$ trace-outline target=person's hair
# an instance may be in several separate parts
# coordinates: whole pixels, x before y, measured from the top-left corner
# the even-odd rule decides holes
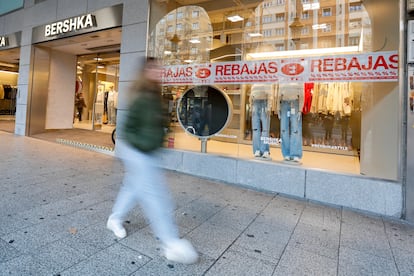
[[[142,63],[135,86],[135,88],[138,92],[142,90],[158,90],[161,94],[161,90],[160,81],[155,81],[148,79],[145,75],[145,71],[148,67],[149,68],[155,64],[157,64],[158,60],[156,58],[152,57],[145,57],[142,59]]]

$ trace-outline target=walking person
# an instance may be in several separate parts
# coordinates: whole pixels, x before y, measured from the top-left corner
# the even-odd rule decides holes
[[[165,134],[163,121],[164,115],[161,98],[161,87],[159,82],[161,70],[156,60],[152,58],[147,58],[143,65],[135,90],[136,97],[133,101],[126,116],[125,123],[120,130],[123,138],[117,141],[117,153],[125,165],[125,173],[122,186],[107,222],[107,227],[119,238],[123,238],[127,235],[123,222],[129,211],[139,204],[148,220],[155,235],[161,241],[164,255],[168,260],[186,264],[196,263],[198,259],[198,254],[190,242],[184,239],[180,239],[178,229],[173,216],[173,203],[162,172],[158,167],[157,150],[162,146]]]

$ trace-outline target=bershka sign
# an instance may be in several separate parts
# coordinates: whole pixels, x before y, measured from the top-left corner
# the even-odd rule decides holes
[[[67,33],[80,30],[86,29],[97,26],[96,19],[94,15],[90,14],[85,14],[87,15],[83,15],[71,18],[45,25],[44,33],[45,37],[49,37]]]
[[[9,46],[8,38],[4,36],[0,36],[0,48],[6,47]]]
[[[363,54],[296,58],[289,59],[289,58],[269,60],[226,62],[203,64],[197,64],[164,66],[162,74],[163,84],[169,85],[192,84],[227,84],[269,82],[310,82],[321,81],[325,82],[348,81],[353,81],[370,82],[375,81],[379,82],[388,81],[398,81],[398,72],[399,58],[397,52],[377,52]]]
[[[123,4],[120,4],[93,11],[86,12],[79,15],[57,21],[34,27],[32,33],[32,44],[34,44],[61,38],[74,36],[91,32],[92,32],[121,27],[122,25]]]

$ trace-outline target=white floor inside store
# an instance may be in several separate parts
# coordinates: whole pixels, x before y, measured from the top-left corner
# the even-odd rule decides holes
[[[101,131],[107,133],[112,133],[112,132],[115,127],[115,125],[105,124],[99,124],[95,126],[95,129],[93,129],[92,122],[89,120],[82,120],[80,123],[76,118],[75,121],[73,124],[73,128],[83,129],[90,130],[94,130]]]

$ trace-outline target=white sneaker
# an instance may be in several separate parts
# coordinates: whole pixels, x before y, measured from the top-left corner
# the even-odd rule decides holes
[[[299,163],[300,162],[300,158],[295,156],[294,158],[293,156],[293,161]]]
[[[261,154],[259,150],[257,150],[256,152],[255,150],[254,157],[261,157]]]
[[[184,239],[177,239],[165,245],[164,246],[164,255],[168,260],[173,261],[179,263],[188,264],[192,264],[197,262],[198,260],[198,254],[197,252],[190,242]]]
[[[116,219],[114,219],[110,217],[107,222],[107,228],[113,232],[114,233],[116,237],[121,238],[121,239],[126,237],[127,236],[126,229],[123,227],[122,222]]]
[[[290,157],[289,156],[285,156],[287,157],[284,157],[285,162],[286,161],[290,161]]]
[[[262,158],[264,158],[266,160],[271,160],[270,153],[267,151],[265,151],[262,156]]]

